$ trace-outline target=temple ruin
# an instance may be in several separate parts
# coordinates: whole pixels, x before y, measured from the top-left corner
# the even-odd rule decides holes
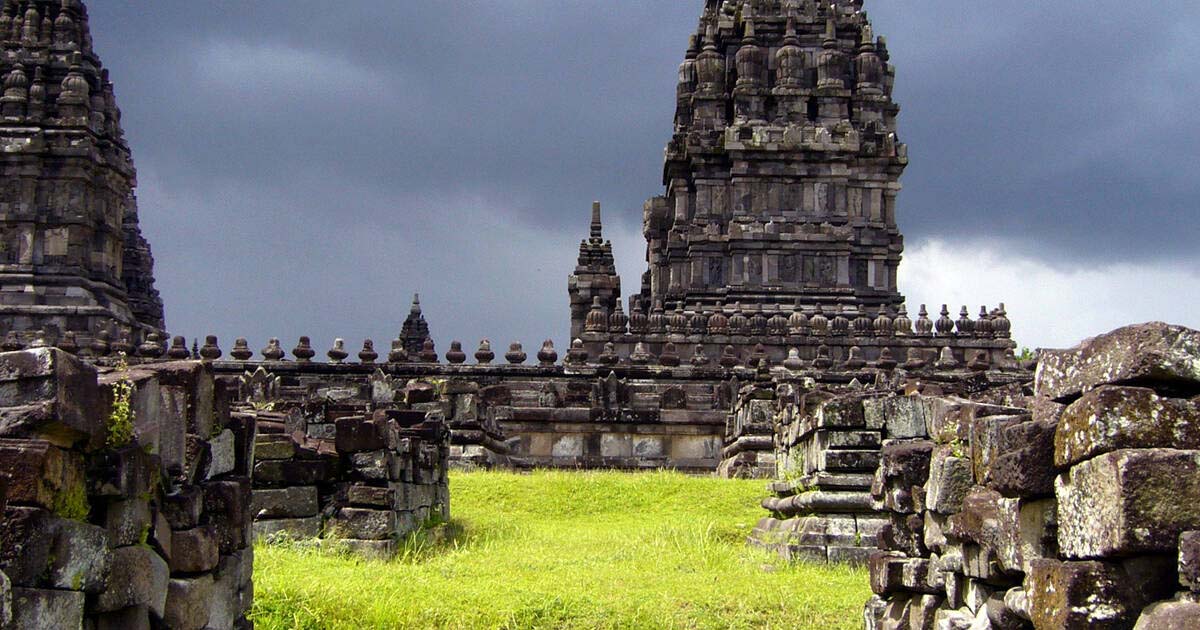
[[[440,352],[418,298],[387,344],[236,339],[231,345],[167,334],[149,245],[139,232],[133,164],[108,76],[92,48],[86,9],[80,0],[4,0],[0,15],[0,137],[4,178],[0,190],[0,410],[0,628],[249,628],[254,536],[312,537],[372,557],[389,557],[400,537],[450,516],[450,467],[675,470],[770,480],[763,516],[749,542],[789,558],[868,564],[875,596],[864,609],[866,628],[1125,628],[1136,622],[1199,624],[1200,523],[1192,480],[1200,458],[1200,333],[1162,324],[1131,328],[1033,361],[1018,361],[1005,306],[907,305],[896,280],[903,250],[896,205],[908,150],[900,140],[888,46],[874,33],[860,0],[707,0],[679,71],[675,122],[663,169],[664,192],[643,206],[647,269],[634,293],[624,296],[598,203],[568,282],[571,346],[449,342]],[[53,553],[26,543],[32,532],[47,532]]]

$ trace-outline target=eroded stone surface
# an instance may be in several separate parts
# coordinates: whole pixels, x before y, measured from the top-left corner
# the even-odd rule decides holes
[[[1087,340],[1074,349],[1041,351],[1035,382],[1036,395],[1063,401],[1068,401],[1101,385],[1152,382],[1156,388],[1177,389],[1186,392],[1200,391],[1200,332],[1159,322],[1154,322],[1124,328]]]
[[[1200,449],[1200,405],[1187,400],[1160,397],[1150,388],[1103,386],[1087,393],[1068,407],[1062,415],[1055,439],[1055,464],[1061,467],[1069,466],[1099,455],[1121,449],[1164,448],[1183,449]]]
[[[1114,451],[1075,466],[1057,482],[1059,548],[1067,557],[1081,559],[1151,552],[1172,553],[1176,550],[1180,534],[1193,528],[1200,518],[1200,451],[1152,449]]]

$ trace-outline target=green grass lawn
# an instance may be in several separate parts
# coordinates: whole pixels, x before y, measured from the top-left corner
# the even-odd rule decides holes
[[[529,475],[482,472],[451,475],[452,525],[426,538],[410,540],[402,557],[392,562],[368,562],[293,546],[260,546],[256,549],[254,621],[259,630],[307,628],[767,628],[859,629],[862,606],[869,596],[867,575],[860,569],[784,563],[744,545],[745,536],[763,513],[758,504],[764,493],[764,482],[690,477],[675,473],[541,472]]]

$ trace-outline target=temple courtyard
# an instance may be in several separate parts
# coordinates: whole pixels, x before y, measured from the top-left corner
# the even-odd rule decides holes
[[[793,627],[836,629],[862,628],[862,602],[870,596],[865,570],[784,562],[744,544],[747,535],[761,515],[762,480],[727,480],[670,473],[568,472],[501,473],[474,472],[450,475],[454,520],[408,540],[400,556],[391,562],[368,561],[298,543],[259,544],[255,550],[254,627],[264,630],[334,628],[770,628]]]

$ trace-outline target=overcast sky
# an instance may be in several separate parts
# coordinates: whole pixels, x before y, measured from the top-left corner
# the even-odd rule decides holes
[[[469,351],[485,336],[499,346],[518,339],[532,352],[547,336],[565,344],[569,320],[566,283],[595,198],[604,203],[606,235],[613,239],[627,295],[636,290],[645,264],[640,227],[642,201],[661,192],[662,154],[671,130],[677,69],[703,0],[436,0],[348,0],[337,3],[302,0],[91,0],[94,45],[112,74],[138,170],[142,226],[154,249],[170,331],[191,337],[218,333],[226,350],[241,335],[257,349],[277,335],[288,349],[305,333],[322,352],[338,336],[354,347],[371,336],[382,349],[396,334],[418,290],[440,351],[461,338]],[[1020,344],[1061,347],[1128,322],[1162,319],[1200,328],[1200,119],[1195,112],[1200,86],[1200,4],[1192,0],[1081,0],[997,2],[867,0],[876,31],[888,38],[902,111],[899,134],[911,150],[897,217],[909,245],[900,285],[912,305],[1007,303]]]

